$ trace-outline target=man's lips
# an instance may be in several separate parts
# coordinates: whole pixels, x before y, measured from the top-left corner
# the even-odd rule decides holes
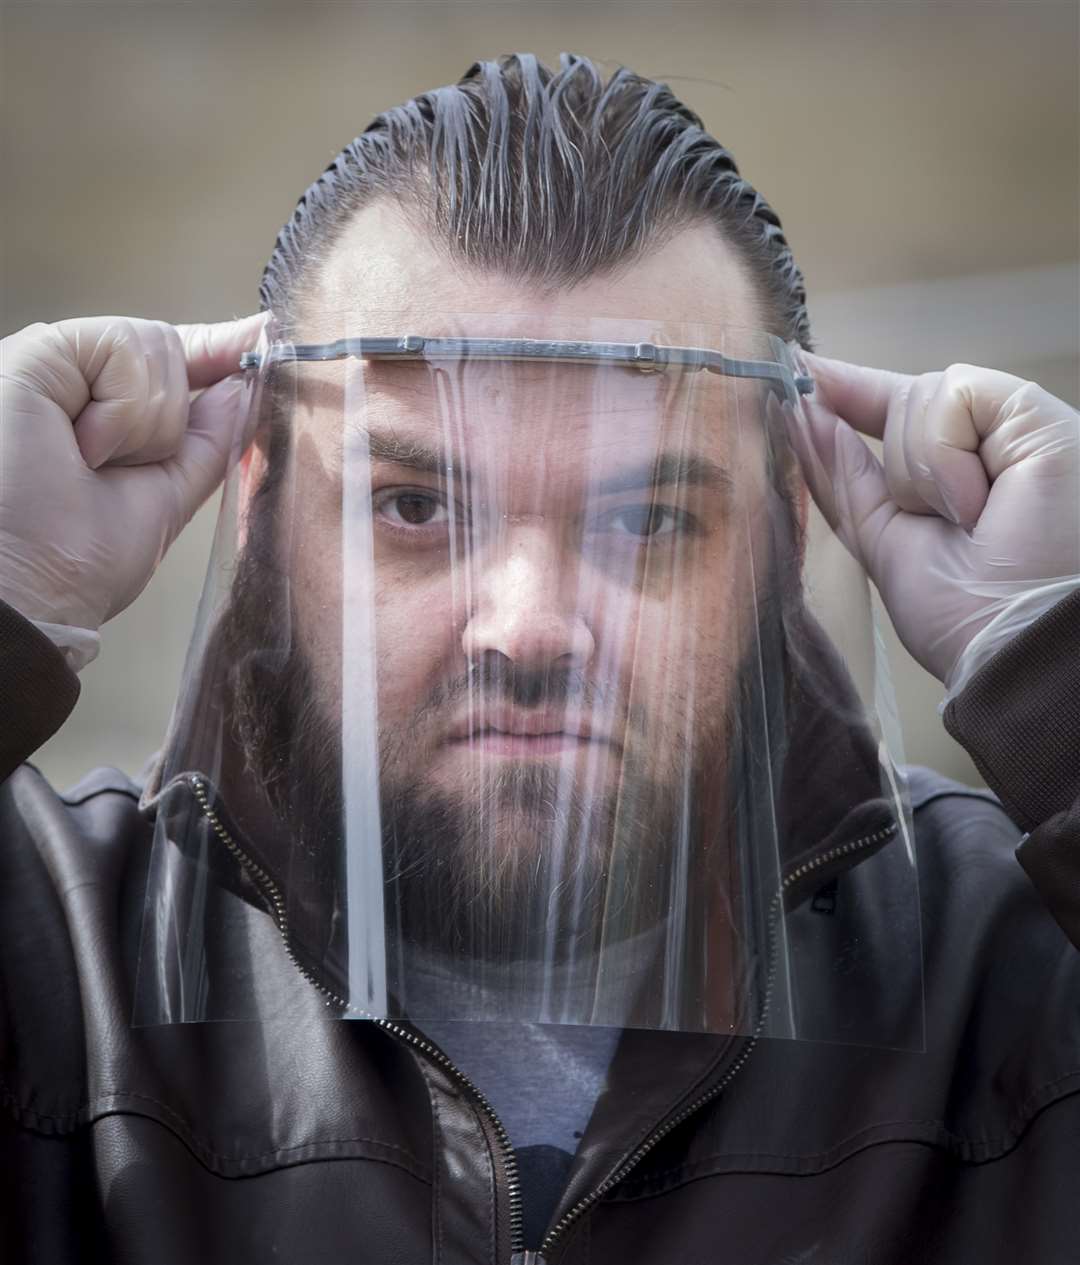
[[[595,733],[589,719],[571,711],[550,708],[530,709],[500,705],[492,707],[477,707],[458,717],[447,736],[451,744],[465,744],[487,752],[507,754],[538,754],[561,750],[592,742],[608,742],[606,735]]]

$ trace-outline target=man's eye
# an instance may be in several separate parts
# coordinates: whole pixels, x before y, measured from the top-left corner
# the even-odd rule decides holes
[[[394,490],[375,495],[374,500],[376,512],[393,526],[408,528],[442,526],[448,521],[447,508],[443,498],[436,494],[412,489]]]
[[[669,507],[656,505],[637,505],[621,508],[610,515],[608,521],[611,527],[619,533],[642,540],[655,539],[685,528],[683,521],[687,516]]]

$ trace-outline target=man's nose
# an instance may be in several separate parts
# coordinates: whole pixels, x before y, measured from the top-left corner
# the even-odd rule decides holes
[[[594,640],[586,616],[578,568],[568,568],[557,543],[549,539],[542,527],[519,530],[504,538],[495,556],[474,562],[474,607],[463,632],[463,650],[471,663],[479,663],[492,651],[520,668],[585,667],[595,652]]]

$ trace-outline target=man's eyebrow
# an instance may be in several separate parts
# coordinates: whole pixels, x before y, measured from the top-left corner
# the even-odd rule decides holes
[[[603,495],[675,485],[710,487],[727,492],[734,490],[735,482],[729,471],[712,459],[701,454],[668,452],[658,455],[654,460],[637,467],[615,472],[592,483],[589,488],[593,493]]]
[[[431,475],[446,475],[454,465],[446,452],[428,447],[414,440],[407,440],[394,435],[362,428],[361,434],[371,460],[404,467]]]
[[[727,492],[734,490],[735,482],[729,471],[712,459],[703,455],[668,452],[638,466],[614,472],[589,483],[590,495],[605,495],[677,485],[705,487]],[[388,463],[431,475],[445,475],[456,469],[447,452],[427,447],[419,442],[380,432],[364,430],[371,460]]]

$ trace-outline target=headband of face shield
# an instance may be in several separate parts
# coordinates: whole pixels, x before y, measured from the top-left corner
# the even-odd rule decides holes
[[[885,738],[893,708],[877,654],[866,578],[808,505],[789,435],[812,384],[793,349],[769,334],[732,328],[500,315],[383,313],[322,322],[305,342],[268,341],[246,360],[252,423],[225,490],[213,556],[176,710],[151,793],[157,820],[137,981],[137,1023],[328,1015],[398,1021],[497,1019],[741,1034],[919,1048],[923,1039],[918,898],[908,805]]]

